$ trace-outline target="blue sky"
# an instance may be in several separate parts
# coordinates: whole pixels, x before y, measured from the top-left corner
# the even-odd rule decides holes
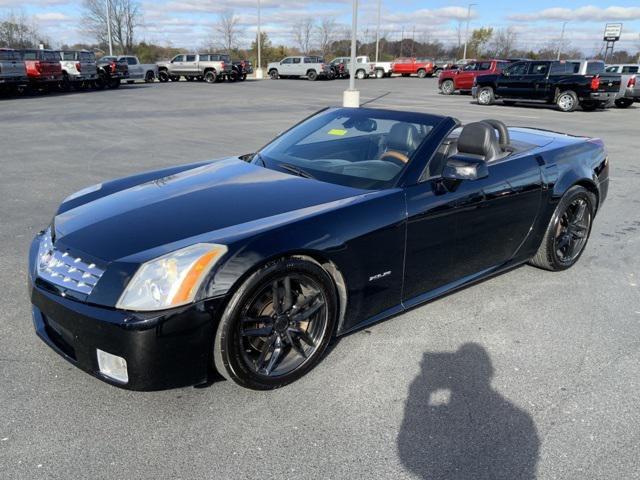
[[[490,26],[496,28],[512,27],[517,33],[517,45],[523,48],[539,48],[558,38],[563,20],[568,22],[565,36],[573,47],[579,48],[588,53],[599,50],[602,45],[602,33],[606,22],[624,22],[623,37],[617,48],[625,48],[636,51],[640,48],[640,0],[614,0],[610,2],[570,0],[560,3],[550,0],[539,0],[535,2],[522,2],[511,0],[470,0],[478,4],[473,9],[471,27]],[[138,39],[188,48],[197,48],[215,38],[214,26],[218,13],[232,9],[240,18],[243,43],[248,44],[255,31],[257,0],[141,0],[145,23],[139,30]],[[456,43],[460,24],[466,18],[467,2],[444,1],[383,0],[382,30],[388,38],[400,39],[403,29],[405,38],[413,36],[414,29],[416,40],[439,39],[446,44]],[[342,24],[350,24],[351,0],[263,0],[263,29],[277,42],[293,43],[292,26],[298,20],[309,17],[318,18],[331,17]],[[82,1],[60,0],[0,0],[0,16],[10,11],[21,11],[32,17],[44,32],[57,43],[90,40],[82,31],[79,20],[82,8]],[[377,0],[360,0],[359,26],[361,39],[373,39],[375,29]]]

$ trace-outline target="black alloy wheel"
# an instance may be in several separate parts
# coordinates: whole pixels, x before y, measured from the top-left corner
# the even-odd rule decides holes
[[[579,185],[571,188],[565,193],[552,217],[542,242],[535,257],[529,262],[534,265],[548,270],[557,271],[567,269],[576,263],[584,251],[590,234],[597,201],[595,195]]]
[[[167,71],[163,70],[161,70],[158,75],[159,79],[160,82],[165,83],[169,81],[169,75]]]
[[[153,71],[147,71],[145,75],[145,82],[148,83],[153,83],[155,79],[155,75]]]
[[[330,276],[318,264],[296,259],[285,259],[265,266],[249,278],[235,294],[225,312],[219,326],[214,347],[214,363],[219,372],[242,386],[254,389],[274,389],[294,381],[306,373],[318,363],[333,334],[336,316],[336,293]]]
[[[204,81],[207,83],[211,84],[216,82],[217,80],[217,74],[214,70],[210,70],[204,73]]]

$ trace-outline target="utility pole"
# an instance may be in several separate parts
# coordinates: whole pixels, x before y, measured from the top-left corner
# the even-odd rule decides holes
[[[110,0],[106,0],[106,8],[107,30],[108,40],[109,52],[109,56],[113,56],[112,38],[111,31],[111,22],[110,17],[111,19],[110,4]]]
[[[478,4],[475,4],[472,3],[468,5],[468,10],[466,27],[465,40],[464,46],[463,61],[466,62],[467,56],[467,49],[469,37],[469,26],[470,22],[471,10],[472,6],[474,6]]]
[[[360,105],[360,100],[359,91],[355,89],[355,76],[357,53],[357,22],[358,0],[352,0],[353,5],[352,16],[351,55],[351,64],[349,74],[349,89],[343,92],[343,107],[353,107],[358,108]]]
[[[403,55],[403,50],[404,32],[404,26],[402,26],[401,30],[401,34],[400,51],[400,57],[404,56]]]
[[[257,0],[257,63],[258,63],[256,71],[256,79],[262,79],[263,77],[261,58],[261,0]]]
[[[557,60],[560,60],[561,55],[562,51],[564,38],[565,28],[568,22],[566,20],[562,25],[560,40],[559,42],[557,54]]]
[[[379,61],[379,48],[380,34],[381,12],[381,6],[382,0],[378,0],[377,7],[377,20],[376,39],[375,62],[378,63]]]

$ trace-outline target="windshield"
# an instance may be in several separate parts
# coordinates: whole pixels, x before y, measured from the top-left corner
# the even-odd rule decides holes
[[[391,187],[408,164],[417,150],[442,118],[434,116],[369,109],[336,109],[319,113],[279,137],[253,157],[252,162],[283,171],[324,181],[358,188],[379,189]]]

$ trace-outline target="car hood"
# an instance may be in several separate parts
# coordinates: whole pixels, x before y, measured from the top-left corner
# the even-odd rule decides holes
[[[290,175],[232,158],[211,163],[141,184],[103,196],[58,214],[54,219],[56,243],[65,248],[81,252],[104,262],[120,260],[138,253],[177,243],[183,240],[208,234],[215,240],[217,231],[228,231],[230,227],[255,223],[260,220],[263,225],[269,225],[268,219],[287,213],[333,202],[362,194],[366,191]]]

